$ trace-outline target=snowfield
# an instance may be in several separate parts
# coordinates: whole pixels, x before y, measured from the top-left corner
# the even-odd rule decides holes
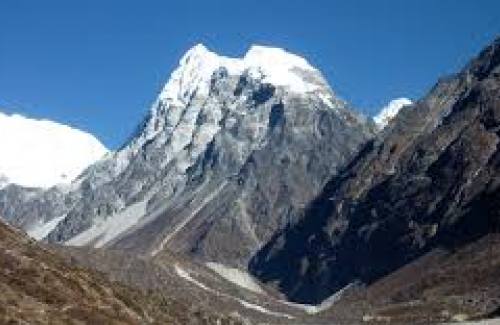
[[[235,268],[228,267],[224,265],[217,263],[211,262],[207,262],[206,266],[228,281],[248,290],[252,291],[256,293],[264,293],[264,292],[255,279],[246,272]]]
[[[59,184],[69,184],[87,167],[105,155],[108,151],[95,137],[90,134],[74,128],[48,120],[38,120],[25,117],[17,114],[9,115],[0,112],[0,186],[4,186],[9,183],[13,183],[26,187],[34,187],[47,188]]]

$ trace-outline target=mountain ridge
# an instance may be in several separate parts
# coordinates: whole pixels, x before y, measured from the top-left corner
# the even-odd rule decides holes
[[[293,211],[313,197],[327,177],[349,158],[361,143],[374,134],[375,128],[371,121],[349,109],[348,105],[334,94],[321,74],[304,59],[280,49],[253,45],[242,59],[220,57],[200,44],[187,51],[152,105],[146,121],[141,124],[138,133],[129,143],[88,168],[69,188],[62,191],[56,189],[24,196],[16,188],[6,188],[0,192],[0,211],[7,220],[43,237],[50,242],[77,245],[111,246],[153,255],[163,248],[190,254],[210,262],[220,262],[244,268],[251,254],[268,240],[274,231],[284,226],[294,218]]]
[[[250,269],[263,281],[276,281],[292,300],[307,302],[317,302],[356,279],[369,284],[440,245],[459,245],[498,230],[497,187],[497,129],[500,52],[500,38],[486,48],[459,73],[450,78],[443,79],[411,109],[402,110],[378,137],[368,142],[354,160],[337,176],[332,178],[317,198],[308,207],[299,222],[278,234],[254,258]],[[280,269],[286,270],[286,277],[280,274]]]

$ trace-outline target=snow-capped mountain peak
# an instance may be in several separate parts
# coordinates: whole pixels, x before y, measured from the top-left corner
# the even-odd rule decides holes
[[[0,151],[2,155],[0,159],[0,187],[10,183],[28,187],[38,187],[47,188],[59,184],[68,184],[82,172],[88,166],[105,155],[108,151],[95,137],[88,133],[48,120],[37,120],[18,115],[8,115],[0,112]]]
[[[216,70],[222,67],[226,69],[229,75],[240,75],[248,69],[256,75],[260,74],[264,82],[279,86],[287,87],[292,92],[302,93],[314,91],[325,84],[321,77],[311,78],[305,77],[304,73],[311,73],[319,75],[318,71],[303,58],[297,55],[290,53],[283,49],[258,45],[252,45],[243,58],[232,58],[219,55],[209,50],[202,44],[197,44],[188,51],[181,59],[178,67],[171,75],[169,80],[161,92],[160,99],[170,104],[180,106],[185,105],[194,94],[208,95],[211,77]]]
[[[171,137],[175,139],[188,138],[191,132],[184,132],[174,135],[172,131],[180,126],[191,131],[196,120],[187,119],[195,113],[185,115],[185,109],[190,106],[192,100],[209,97],[210,88],[216,71],[223,68],[227,75],[237,77],[247,75],[258,82],[283,88],[286,92],[300,95],[315,94],[330,108],[335,108],[337,99],[320,72],[316,69],[305,59],[280,48],[258,45],[252,45],[243,57],[237,58],[223,56],[213,52],[201,43],[192,47],[182,56],[176,69],[171,73],[170,77],[151,108],[149,117],[141,133],[129,147],[127,151],[119,152],[121,162],[116,170],[117,175],[127,166],[130,153],[135,152],[145,143],[156,137],[159,133],[163,132],[165,138]],[[184,141],[172,141],[173,144],[180,144],[170,153],[174,154],[180,146],[185,145]],[[214,126],[209,128],[212,135],[218,127],[216,122]],[[214,111],[212,115],[221,115]],[[214,106],[214,110],[220,109]]]
[[[406,98],[398,98],[393,100],[392,100],[384,107],[380,111],[377,115],[373,117],[374,121],[379,128],[382,129],[395,117],[402,107],[414,104],[410,99]]]
[[[325,176],[333,173],[361,143],[371,136],[371,128],[340,99],[336,97],[320,73],[304,59],[282,49],[253,45],[241,59],[221,56],[198,44],[185,53],[151,108],[149,114],[126,145],[87,169],[69,191],[41,193],[52,199],[23,197],[33,208],[33,213],[27,216],[24,209],[9,209],[6,220],[22,220],[22,226],[34,237],[73,245],[118,246],[137,239],[142,242],[150,222],[161,222],[141,247],[143,253],[153,255],[178,243],[189,249],[197,242],[200,255],[213,262],[224,263],[229,257],[238,255],[237,261],[230,259],[232,266],[245,265],[253,252],[277,229],[283,226],[297,202],[304,202],[320,189]],[[212,225],[206,231],[205,239],[198,238],[201,232],[200,224],[209,220]],[[294,197],[293,202],[283,201],[283,197]],[[268,184],[264,193],[260,184]],[[232,230],[226,230],[229,219]],[[222,245],[228,249],[212,249]],[[266,205],[265,212],[257,207]]]

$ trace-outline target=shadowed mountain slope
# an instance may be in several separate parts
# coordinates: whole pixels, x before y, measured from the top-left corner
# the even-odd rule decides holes
[[[309,204],[298,222],[277,235],[253,258],[250,268],[252,272],[266,282],[275,282],[292,300],[304,302],[318,302],[347,285],[357,281],[370,284],[434,248],[439,246],[454,247],[499,230],[500,203],[500,151],[498,147],[500,132],[500,39],[489,46],[460,73],[439,81],[426,97],[400,112],[377,139],[370,141],[352,162],[337,176],[331,179],[317,198]]]

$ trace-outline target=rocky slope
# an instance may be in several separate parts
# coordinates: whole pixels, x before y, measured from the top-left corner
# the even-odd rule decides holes
[[[69,245],[121,248],[144,254],[155,255],[165,249],[186,253],[205,261],[214,261],[245,268],[250,256],[269,240],[274,232],[288,224],[302,207],[319,192],[328,178],[373,134],[374,124],[348,109],[347,104],[335,96],[320,73],[304,59],[280,49],[253,46],[243,58],[235,59],[218,56],[199,44],[187,52],[153,105],[149,115],[129,142],[123,148],[92,166],[67,189],[54,188],[41,192],[27,192],[15,186],[9,186],[0,191],[0,213],[10,222],[23,228],[36,238]]]
[[[318,197],[308,205],[298,222],[277,235],[252,259],[251,270],[264,281],[276,283],[292,300],[304,302],[318,302],[347,285],[358,282],[369,284],[417,258],[435,247],[455,247],[499,230],[500,193],[499,189],[500,153],[498,149],[500,124],[500,39],[489,46],[460,73],[439,81],[429,94],[408,109],[402,110],[377,139],[370,141],[344,170],[330,180]]]
[[[407,324],[424,324],[463,319],[476,319],[496,317],[500,316],[500,236],[496,234],[491,234],[457,249],[449,250],[437,248],[398,270],[372,284],[363,294],[364,298],[369,301],[372,307],[370,313],[373,318],[390,318],[393,323],[397,321]]]
[[[39,244],[22,232],[0,222],[0,318],[0,324],[205,324],[331,324],[331,318],[319,315],[323,310],[311,306],[290,304],[278,293],[261,286],[247,275],[239,272],[221,272],[222,267],[212,268],[193,262],[188,258],[162,251],[155,258],[114,250]]]
[[[465,320],[476,321],[480,324],[491,324],[496,324],[500,315],[500,280],[499,276],[500,256],[500,234],[488,234],[480,239],[458,248],[449,249],[442,247],[436,248],[406,265],[369,285],[357,288],[345,294],[329,309],[322,314],[323,318],[330,318],[334,324],[369,324],[416,325],[460,323]]]
[[[341,315],[345,317],[346,313],[335,313],[335,318],[329,313],[325,313],[336,300],[321,306],[304,305],[289,303],[282,295],[271,288],[262,285],[245,273],[219,265],[206,265],[194,262],[188,257],[170,253],[164,251],[152,258],[124,252],[120,250],[98,249],[83,247],[56,246],[57,251],[65,257],[68,263],[88,267],[104,273],[113,280],[146,290],[159,291],[164,297],[174,297],[178,303],[196,306],[201,310],[209,310],[219,315],[230,315],[235,319],[243,321],[249,324],[330,324]],[[359,319],[348,317],[348,324],[357,324]]]
[[[202,310],[195,306],[183,303],[159,293],[150,291],[146,293],[109,280],[103,275],[78,267],[69,265],[65,259],[52,250],[42,247],[24,234],[0,222],[0,302],[0,323],[5,324],[240,324],[238,320]]]
[[[470,319],[497,316],[500,303],[498,274],[500,241],[498,236],[490,236],[454,252],[436,250],[366,288],[346,294],[329,309],[288,303],[267,288],[261,287],[262,292],[249,290],[232,282],[207,268],[163,251],[153,259],[140,257],[120,251],[101,249],[42,246],[15,229],[0,223],[0,287],[2,291],[0,298],[0,323],[61,324],[295,324],[381,324],[426,324],[456,319]],[[91,271],[85,267],[94,268],[106,274]]]

